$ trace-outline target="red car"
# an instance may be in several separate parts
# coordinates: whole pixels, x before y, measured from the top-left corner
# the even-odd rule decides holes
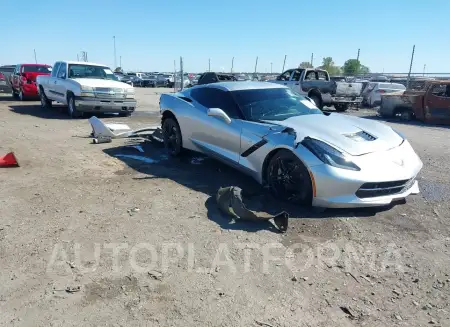
[[[12,89],[12,93],[13,97],[19,97],[21,101],[30,98],[38,98],[38,92],[36,84],[36,77],[40,75],[50,75],[52,70],[51,66],[43,64],[18,64],[10,78]]]

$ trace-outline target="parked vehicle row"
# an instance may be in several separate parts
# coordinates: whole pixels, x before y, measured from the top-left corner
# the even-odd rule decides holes
[[[10,83],[12,90],[12,95],[14,98],[18,98],[22,101],[29,98],[38,98],[38,91],[36,81],[37,76],[41,76],[50,75],[52,70],[51,66],[43,64],[18,64],[13,72],[10,76]]]

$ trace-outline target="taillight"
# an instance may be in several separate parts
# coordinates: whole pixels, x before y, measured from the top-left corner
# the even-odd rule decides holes
[[[5,80],[5,78],[4,74],[0,72],[0,80]]]
[[[380,94],[385,93],[385,90],[382,90],[380,89],[375,92],[380,93],[382,93]]]

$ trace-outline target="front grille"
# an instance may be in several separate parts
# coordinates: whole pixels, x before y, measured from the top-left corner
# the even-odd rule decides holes
[[[96,97],[101,98],[111,98],[115,99],[127,97],[126,96],[125,92],[124,94],[124,89],[120,88],[112,88],[100,87],[96,87],[95,90]]]
[[[414,183],[414,177],[413,179],[387,182],[369,183],[365,183],[360,187],[356,193],[356,196],[360,198],[368,198],[384,196],[393,195],[397,194],[402,193],[411,188]]]

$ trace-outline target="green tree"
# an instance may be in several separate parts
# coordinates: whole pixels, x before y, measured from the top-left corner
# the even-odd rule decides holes
[[[114,71],[115,72],[122,72],[122,68],[120,67],[116,67]]]
[[[341,69],[337,66],[335,64],[332,58],[333,57],[326,57],[324,58],[323,59],[322,66],[318,67],[321,69],[327,70],[329,74],[334,76],[337,75],[341,74]]]
[[[361,64],[360,65],[360,61],[356,59],[350,59],[345,62],[343,68],[342,66],[343,72],[347,75],[355,75],[359,73]]]
[[[310,62],[308,62],[304,61],[306,62],[301,62],[299,66],[299,68],[313,68],[313,67]]]
[[[362,65],[361,64],[359,73],[362,74],[366,74],[370,73],[370,71],[369,67],[365,66],[366,65]]]

